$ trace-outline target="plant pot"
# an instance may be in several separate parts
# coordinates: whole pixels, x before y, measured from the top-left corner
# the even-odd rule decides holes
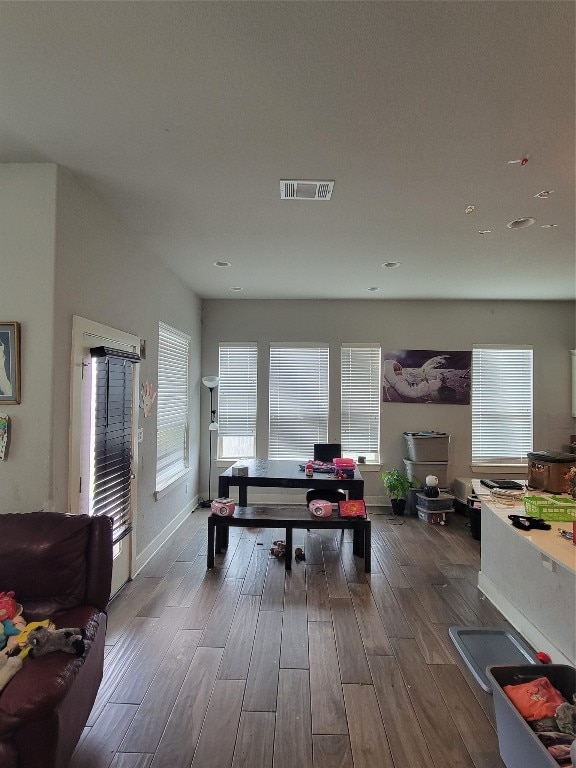
[[[400,516],[404,515],[405,508],[406,504],[406,499],[391,499],[392,511],[394,515]]]

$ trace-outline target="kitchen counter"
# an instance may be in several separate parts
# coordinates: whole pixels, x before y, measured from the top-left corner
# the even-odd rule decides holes
[[[521,501],[514,506],[504,506],[493,500],[483,499],[481,511],[482,544],[481,549],[481,569],[478,580],[479,588],[536,650],[549,652],[553,663],[576,665],[576,545],[559,535],[559,529],[572,529],[571,524],[550,522],[552,529],[547,531],[537,529],[523,531],[512,526],[508,514],[524,515],[524,507]]]

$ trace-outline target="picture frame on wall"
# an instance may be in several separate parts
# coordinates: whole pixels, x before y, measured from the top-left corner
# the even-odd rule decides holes
[[[0,404],[19,404],[21,393],[20,335],[20,324],[16,322],[0,322]]]

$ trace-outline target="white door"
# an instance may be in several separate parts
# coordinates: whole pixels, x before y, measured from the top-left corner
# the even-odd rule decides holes
[[[106,514],[114,519],[114,559],[112,585],[112,595],[131,577],[133,560],[132,540],[135,523],[137,476],[137,437],[139,390],[139,365],[136,359],[140,349],[140,338],[74,315],[72,347],[70,466],[69,511],[73,513]]]

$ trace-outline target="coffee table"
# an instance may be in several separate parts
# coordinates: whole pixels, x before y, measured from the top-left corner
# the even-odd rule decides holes
[[[222,549],[228,546],[229,527],[274,528],[286,528],[286,543],[285,566],[286,570],[291,570],[292,554],[292,532],[293,528],[304,529],[353,529],[353,553],[364,559],[364,572],[369,573],[371,569],[371,522],[369,518],[354,517],[350,518],[341,518],[336,511],[331,518],[321,518],[313,516],[305,506],[278,507],[248,506],[236,508],[233,516],[209,515],[208,523],[207,569],[214,568],[214,554],[220,554]]]

